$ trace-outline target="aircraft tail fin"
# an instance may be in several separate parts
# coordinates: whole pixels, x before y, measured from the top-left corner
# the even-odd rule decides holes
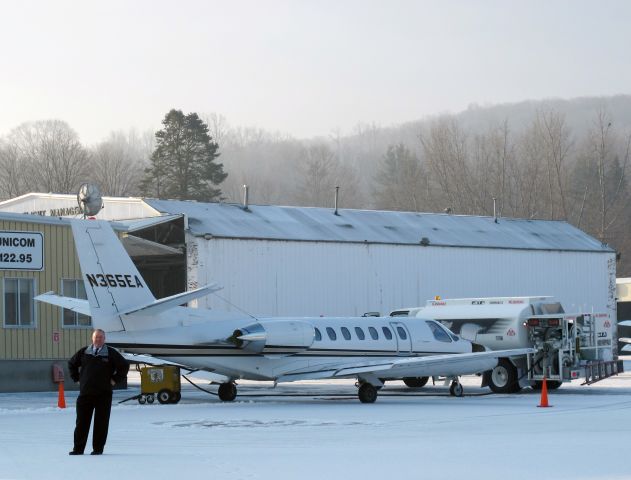
[[[73,220],[71,223],[76,249],[80,264],[94,327],[109,331],[117,331],[126,330],[123,317],[125,313],[133,311],[156,302],[155,298],[108,222],[93,220]]]

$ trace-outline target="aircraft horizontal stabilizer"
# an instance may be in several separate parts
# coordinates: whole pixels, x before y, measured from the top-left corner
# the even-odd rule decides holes
[[[90,308],[88,300],[81,299],[61,296],[55,294],[52,292],[47,292],[34,297],[35,300],[58,306],[71,311],[86,315],[91,315]]]
[[[631,320],[625,320],[623,321],[619,321],[618,324],[620,326],[631,326]]]
[[[171,309],[193,300],[207,295],[222,289],[218,284],[214,283],[200,288],[157,300],[151,303],[141,306],[136,306],[121,313],[121,315],[128,315],[140,313],[144,315],[155,315]]]

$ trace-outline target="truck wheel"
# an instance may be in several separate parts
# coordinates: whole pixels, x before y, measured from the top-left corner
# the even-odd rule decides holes
[[[517,371],[515,366],[506,358],[500,358],[498,364],[491,372],[489,386],[494,393],[511,393],[519,390],[519,385],[517,379]]]
[[[237,388],[235,384],[231,382],[223,383],[219,386],[218,393],[219,399],[223,401],[232,401],[236,398],[237,392]]]
[[[363,403],[374,403],[377,398],[377,389],[372,385],[368,383],[362,383],[358,390],[358,394],[359,400]]]
[[[173,394],[171,398],[171,403],[176,404],[181,400],[181,393],[179,392],[173,392]]]
[[[138,403],[142,405],[146,403],[146,397],[143,395],[142,395],[138,397]]]
[[[153,394],[149,394],[147,395],[146,396],[146,400],[148,404],[153,404],[155,399]]]
[[[562,382],[558,381],[554,381],[548,380],[546,381],[547,389],[550,390],[554,390],[559,388],[562,384]],[[531,386],[532,390],[540,391],[542,388],[543,382],[541,381],[535,381]]]
[[[159,403],[164,404],[170,403],[172,395],[169,389],[163,389],[158,392],[157,397]]]
[[[429,377],[425,376],[426,377],[407,377],[403,378],[403,381],[405,385],[411,388],[420,388],[426,385],[428,381]]]

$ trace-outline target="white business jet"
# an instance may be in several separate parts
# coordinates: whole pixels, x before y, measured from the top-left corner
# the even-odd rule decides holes
[[[93,326],[107,332],[108,344],[130,353],[150,355],[194,369],[207,370],[227,377],[227,381],[219,385],[219,398],[224,401],[233,401],[237,394],[236,379],[244,379],[283,382],[310,379],[357,378],[358,396],[362,403],[373,403],[385,380],[436,376],[454,377],[450,391],[452,395],[462,396],[462,386],[457,380],[459,375],[480,373],[494,368],[499,358],[529,353],[530,349],[487,351],[484,347],[458,337],[438,322],[416,318],[370,317],[346,318],[260,318],[210,310],[185,307],[179,305],[219,290],[215,284],[158,300],[154,297],[109,224],[103,221],[89,220],[70,220],[87,294],[87,300],[57,296],[52,292],[40,295],[35,299],[91,316]]]

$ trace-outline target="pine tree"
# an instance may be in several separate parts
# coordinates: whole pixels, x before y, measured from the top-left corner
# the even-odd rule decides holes
[[[145,176],[141,183],[141,190],[144,195],[155,195],[159,198],[166,198],[203,201],[207,202],[220,199],[222,191],[217,187],[228,176],[223,170],[223,165],[215,160],[219,155],[218,144],[214,142],[208,132],[208,125],[202,121],[196,113],[185,114],[180,110],[171,109],[162,122],[164,128],[156,132],[156,147],[151,157],[151,164],[145,171]]]

